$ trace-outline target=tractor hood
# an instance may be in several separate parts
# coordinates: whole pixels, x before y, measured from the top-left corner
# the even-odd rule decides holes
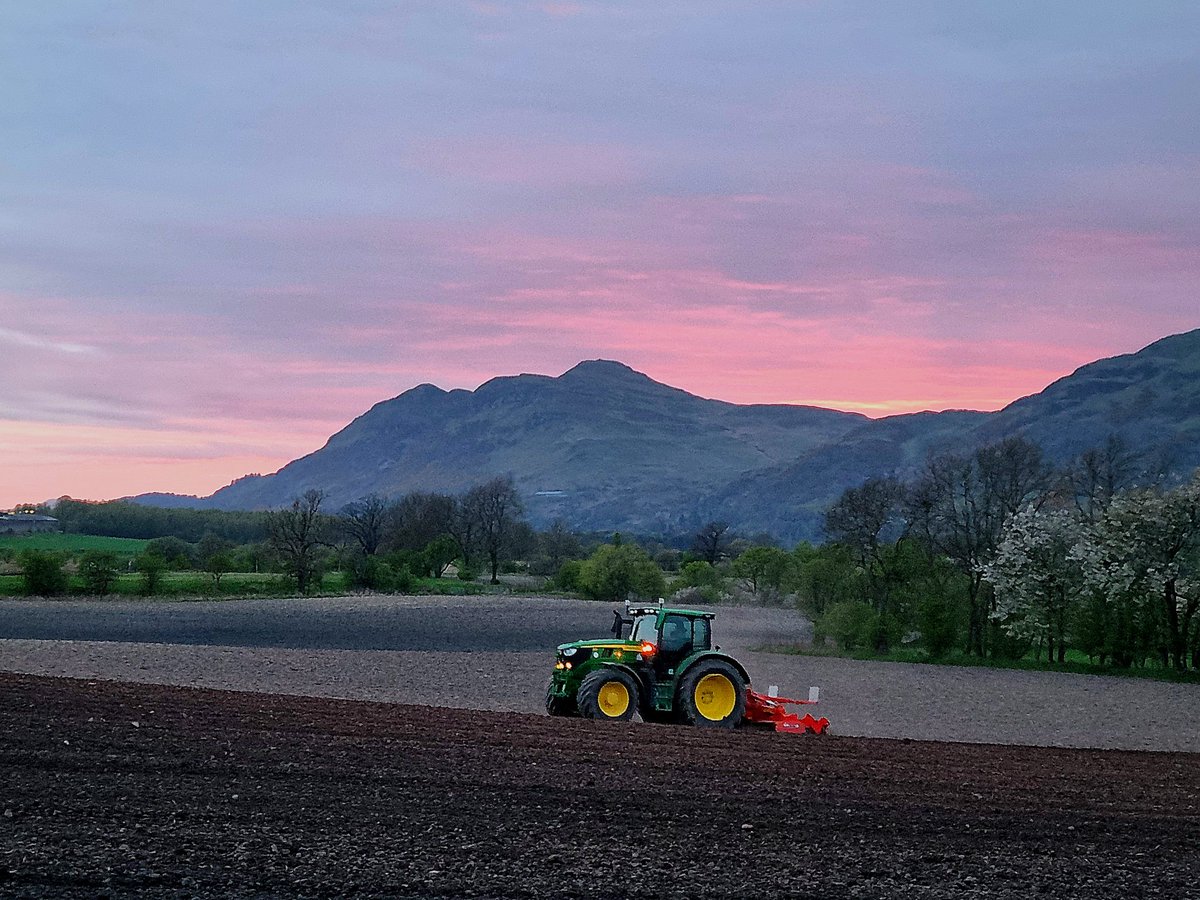
[[[557,650],[560,656],[567,649],[582,650],[610,649],[635,652],[640,650],[640,643],[621,640],[612,639],[588,640],[570,642],[558,645]]]

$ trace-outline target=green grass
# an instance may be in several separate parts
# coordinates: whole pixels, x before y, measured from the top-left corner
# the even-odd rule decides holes
[[[143,551],[149,541],[141,539],[58,533],[38,533],[26,535],[0,535],[0,549],[9,549],[17,552],[28,549],[65,551],[74,553],[89,550],[99,550],[112,552],[122,555],[135,555]]]
[[[115,598],[183,598],[187,597],[233,599],[240,597],[296,597],[295,587],[284,576],[274,573],[228,573],[222,576],[219,589],[207,573],[190,571],[163,571],[156,593],[151,597],[142,594],[142,577],[136,573],[119,574],[108,596]],[[452,596],[479,596],[520,593],[505,585],[494,586],[483,582],[466,582],[453,578],[419,578],[407,593]],[[341,572],[326,573],[319,588],[309,594],[330,596],[352,593],[346,586]],[[24,582],[22,575],[0,575],[0,597],[23,596]],[[70,576],[68,596],[86,596],[87,592],[81,577]]]
[[[1110,665],[1101,666],[1079,651],[1069,651],[1065,662],[1061,664],[1028,657],[1017,659],[984,658],[955,651],[936,658],[917,648],[903,648],[880,654],[862,650],[847,652],[831,649],[818,649],[793,645],[770,645],[753,648],[757,651],[797,655],[881,661],[1032,671],[1061,672],[1076,674],[1120,676],[1184,683],[1200,684],[1200,672],[1192,670],[1181,673],[1172,668],[1165,668],[1152,661],[1141,667],[1121,668]]]

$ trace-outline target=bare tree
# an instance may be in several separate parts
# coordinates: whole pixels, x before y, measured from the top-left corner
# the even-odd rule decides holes
[[[454,534],[454,523],[457,501],[449,495],[436,493],[413,492],[406,495],[391,506],[384,545],[391,549],[421,550],[440,537]]]
[[[319,510],[326,495],[322,490],[310,489],[293,501],[290,507],[270,511],[265,515],[270,544],[282,562],[285,569],[295,580],[299,591],[304,594],[319,573],[320,549],[328,544],[324,536],[325,521]]]
[[[492,584],[498,584],[498,570],[501,559],[514,550],[518,537],[528,539],[530,531],[521,518],[523,507],[511,476],[496,477],[468,491],[461,500],[463,523],[466,527],[465,540],[477,539],[479,548],[488,557]]]
[[[1037,445],[1022,438],[1012,438],[978,449],[972,456],[944,455],[930,460],[923,475],[909,492],[906,514],[914,534],[922,539],[933,551],[949,558],[968,578],[969,617],[967,651],[983,656],[986,649],[986,629],[992,601],[984,580],[984,567],[993,560],[1006,523],[1026,504],[1041,502],[1050,487],[1050,472]]]
[[[722,521],[710,521],[699,530],[695,536],[693,544],[693,550],[699,558],[715,566],[720,559],[727,555],[729,540],[728,534],[730,525]]]
[[[1069,472],[1070,483],[1077,507],[1089,521],[1098,521],[1118,493],[1133,486],[1136,476],[1137,456],[1122,438],[1112,434],[1103,446],[1086,451],[1075,460]]]
[[[866,584],[872,603],[880,614],[889,612],[890,577],[884,548],[893,544],[903,535],[905,524],[903,517],[904,486],[894,477],[877,477],[870,479],[859,487],[846,490],[841,497],[826,513],[825,531],[831,539],[849,550],[866,577]]]
[[[339,521],[340,527],[358,546],[364,556],[375,555],[382,543],[389,520],[389,508],[387,502],[377,494],[372,493],[343,507]]]

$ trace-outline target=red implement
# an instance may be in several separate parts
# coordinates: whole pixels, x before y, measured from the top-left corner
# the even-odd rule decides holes
[[[817,700],[801,700],[768,696],[748,689],[744,719],[747,722],[759,725],[772,726],[776,732],[824,734],[830,722],[826,717],[815,718],[807,713],[803,716],[787,711],[786,704],[809,705],[815,704]]]

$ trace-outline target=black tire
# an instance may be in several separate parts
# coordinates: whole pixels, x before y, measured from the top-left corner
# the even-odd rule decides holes
[[[733,729],[741,723],[745,713],[747,687],[741,675],[733,665],[718,659],[702,659],[687,670],[680,682],[676,697],[676,706],[682,723],[699,727]]]
[[[565,717],[575,715],[577,712],[575,703],[570,697],[556,697],[552,695],[552,684],[547,689],[545,700],[545,708],[548,715],[556,717]]]
[[[629,721],[639,707],[639,692],[636,680],[624,670],[613,667],[603,666],[590,672],[582,679],[577,694],[578,711],[583,718],[610,721]]]

